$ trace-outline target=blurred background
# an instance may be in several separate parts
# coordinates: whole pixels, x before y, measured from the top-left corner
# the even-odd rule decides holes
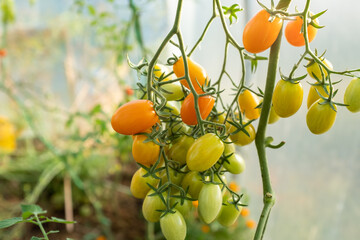
[[[67,237],[78,239],[144,239],[149,230],[141,214],[141,201],[130,196],[128,188],[132,175],[138,167],[131,158],[131,137],[115,134],[110,125],[110,118],[117,106],[137,97],[136,81],[144,81],[127,65],[126,56],[136,63],[144,57],[150,59],[171,27],[176,9],[175,1],[155,0],[62,0],[1,0],[2,22],[0,48],[6,51],[5,56],[0,57],[0,138],[10,132],[17,144],[4,146],[0,156],[0,220],[18,215],[21,203],[36,203],[47,209],[50,215],[69,218],[73,209],[75,221],[75,231],[71,232],[71,227],[54,226],[62,231],[55,240]],[[279,150],[268,149],[269,166],[276,202],[270,217],[265,239],[273,240],[302,239],[315,240],[356,239],[359,234],[360,207],[358,203],[360,196],[360,144],[360,115],[351,113],[344,107],[339,107],[336,122],[330,131],[320,136],[311,134],[306,125],[306,103],[294,116],[268,126],[268,135],[273,137],[275,142],[286,141],[285,145]],[[319,31],[311,46],[321,53],[326,51],[325,57],[331,61],[336,71],[359,68],[360,36],[356,24],[360,19],[356,11],[360,6],[360,2],[352,0],[342,1],[312,1],[310,10],[315,13],[328,10],[319,20],[325,27]],[[238,226],[227,231],[214,224],[209,230],[200,224],[188,224],[189,239],[250,239],[251,229],[244,227],[247,219],[258,220],[262,207],[262,189],[260,173],[255,146],[248,146],[237,149],[246,161],[247,170],[234,180],[248,196],[250,215],[240,220]],[[204,40],[192,57],[205,68],[212,79],[216,79],[220,73],[225,40],[219,19],[215,19]],[[181,27],[186,45],[190,50],[201,34],[212,13],[212,6],[208,0],[185,0]],[[260,8],[256,1],[240,1],[224,0],[221,4],[228,6],[237,3],[246,10],[238,13],[238,23],[230,26],[230,30],[237,41],[242,43],[242,30],[245,24]],[[283,73],[288,74],[303,52],[302,48],[291,47],[283,38],[279,65]],[[0,239],[27,239],[36,234],[37,229],[24,224],[5,230],[0,230]],[[247,75],[247,84],[264,89],[267,65],[267,61],[260,61],[257,72]],[[230,47],[228,70],[234,79],[240,79],[241,67],[236,50]],[[344,80],[337,85],[339,91],[335,100],[342,103],[344,91],[351,78],[334,76],[333,80]],[[176,48],[169,45],[160,57],[162,64],[173,54],[180,54]],[[303,10],[304,1],[294,0],[289,11]],[[305,103],[311,79],[307,77],[303,82]],[[297,71],[297,76],[304,75],[307,71],[303,68]],[[268,56],[268,50],[258,55]],[[159,231],[155,225],[155,234]],[[271,1],[264,1],[267,6]]]

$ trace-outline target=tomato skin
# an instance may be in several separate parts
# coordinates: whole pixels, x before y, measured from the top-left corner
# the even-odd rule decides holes
[[[224,196],[225,195],[227,190],[225,186],[224,185],[224,184],[227,185],[227,180],[225,174],[221,174],[223,175],[220,175],[221,181],[217,175],[214,176],[214,182],[220,183],[219,186],[221,190],[222,196]]]
[[[169,175],[172,183],[176,184],[176,185],[180,186],[181,183],[186,173],[178,172],[170,167],[169,168]],[[162,181],[162,184],[166,183],[168,180],[167,175],[165,169],[162,173],[161,177]],[[182,171],[186,170],[184,168],[180,170]]]
[[[162,74],[163,76],[164,77],[170,73],[169,69],[164,65],[160,64],[156,64],[154,67],[153,73],[155,77],[159,80],[159,78],[160,78]],[[163,82],[164,81],[168,81],[173,79],[172,75],[171,75],[167,77],[162,79],[161,81]]]
[[[179,211],[175,210],[175,213],[168,213],[160,219],[160,226],[163,234],[167,240],[184,240],[186,236],[187,229],[186,228],[186,223],[183,216],[182,215]]]
[[[191,171],[185,175],[181,184],[182,187],[185,191],[188,187],[189,188],[188,192],[191,196],[193,198],[198,199],[200,191],[204,185],[204,184],[200,175],[197,171]]]
[[[270,111],[268,122],[270,124],[272,124],[276,122],[280,119],[279,115],[275,112],[273,105],[272,104]]]
[[[147,138],[147,136],[143,135],[135,135],[133,139],[132,152],[133,157],[136,162],[144,165],[148,167],[155,164],[158,159],[160,152],[160,146],[155,143],[151,141],[144,143],[144,142]]]
[[[179,100],[182,99],[184,97],[184,93],[181,86],[178,84],[172,83],[168,83],[170,84],[165,84],[160,87],[166,91],[167,92],[161,91],[161,92],[168,102],[169,101]]]
[[[219,185],[211,184],[209,183],[204,185],[199,194],[199,204],[198,208],[199,214],[204,222],[208,224],[214,221],[218,215],[221,209],[222,203],[222,194]]]
[[[191,211],[193,207],[192,201],[184,199],[184,201],[182,205],[181,203],[181,199],[179,198],[173,198],[175,197],[171,198],[171,206],[172,206],[176,203],[175,209],[177,209],[184,217],[188,216]],[[175,195],[179,196],[180,194],[181,193],[177,192],[173,195]],[[192,197],[188,194],[187,193],[186,197],[190,198]]]
[[[148,100],[133,100],[119,107],[114,114],[111,120],[111,124],[114,130],[119,133],[125,135],[132,135],[143,132],[150,128],[154,125],[159,121],[159,119],[153,107],[153,103]]]
[[[274,110],[279,116],[283,118],[290,117],[298,111],[301,106],[303,99],[303,90],[302,86],[300,82],[294,84],[288,81],[281,79],[276,85],[273,95],[272,101]]]
[[[242,173],[245,169],[245,162],[243,158],[239,155],[235,153],[235,145],[232,143],[226,143],[225,145],[224,152],[224,156],[229,156],[227,155],[233,154],[226,159],[228,160],[223,162],[225,163],[223,165],[226,170],[233,174],[238,174]]]
[[[243,34],[243,43],[246,50],[251,53],[259,53],[264,51],[270,47],[275,41],[280,32],[283,22],[283,20],[279,18],[275,18],[272,22],[269,22],[270,14],[265,10],[261,10],[247,23],[244,29]]]
[[[334,111],[328,103],[324,104],[319,104],[324,102],[324,100],[323,99],[319,99],[314,103],[313,104],[308,111],[306,117],[306,122],[309,129],[313,134],[320,134],[324,133],[330,129],[334,123],[336,118],[336,111]],[[336,109],[336,105],[334,105],[335,110]]]
[[[360,111],[360,78],[354,78],[349,84],[346,89],[345,91],[344,98],[344,103],[348,105],[349,106],[346,106],[348,110],[355,113]]]
[[[330,90],[328,85],[326,88],[328,93],[326,93],[323,86],[319,85],[312,85],[310,88],[308,95],[307,102],[307,108],[309,109],[312,104],[319,99],[321,98],[317,92],[317,91],[324,97],[328,97],[328,94]]]
[[[165,210],[166,208],[165,204],[164,203],[158,195],[150,196],[150,195],[154,193],[154,190],[150,190],[146,196],[143,202],[142,208],[142,212],[145,219],[150,222],[158,222],[162,213],[156,210]],[[165,192],[164,194],[163,193],[164,197],[166,200]]]
[[[207,85],[208,81],[208,77],[206,72],[204,68],[200,65],[191,59],[187,58],[190,80],[195,89],[197,93],[203,93],[203,91],[200,87]],[[185,75],[185,71],[184,62],[182,57],[180,57],[177,62],[173,65],[173,70],[175,74],[178,78],[184,77]],[[187,79],[180,80],[180,82],[184,87],[190,89],[189,85],[186,80]]]
[[[246,135],[243,131],[236,132],[238,133],[232,134],[232,133],[236,131],[236,127],[232,125],[228,124],[228,132],[233,135],[230,135],[230,137],[231,141],[235,144],[240,146],[244,146],[249,144],[253,142],[255,138],[256,134],[254,126],[250,123],[245,128],[245,132],[246,130],[249,135],[250,136]],[[247,124],[245,123],[247,122],[243,122],[243,125]]]
[[[286,26],[285,31],[285,36],[288,42],[292,45],[297,47],[304,46],[305,44],[305,40],[302,32],[301,31],[303,23],[303,19],[301,17],[297,16],[296,15],[296,19],[293,21],[289,21]],[[308,25],[307,29],[308,39],[310,43],[315,37],[318,29],[309,24]],[[318,24],[318,23],[317,19],[313,19],[314,23]]]
[[[242,206],[238,206],[238,209],[236,209],[235,205],[230,203],[228,203],[232,201],[232,197],[229,197],[224,203],[221,208],[221,210],[218,217],[217,216],[217,221],[223,226],[228,227],[234,224],[238,218],[242,209]]]
[[[139,168],[134,174],[132,178],[130,186],[130,190],[132,194],[135,198],[144,199],[149,191],[150,191],[150,187],[147,184],[147,183],[153,186],[156,186],[159,181],[159,180],[154,178],[151,176],[143,177],[147,172],[144,168]]]
[[[184,100],[180,111],[182,121],[188,125],[196,125],[198,122],[196,115],[194,96],[191,92]],[[213,107],[216,99],[211,96],[208,95],[206,96],[199,97],[198,102],[200,113],[202,119],[206,119],[210,113]]]
[[[260,103],[260,101],[259,99],[255,94],[250,91],[246,89],[239,95],[238,100],[241,111],[246,117],[247,118],[250,120],[256,119],[260,117],[260,109],[255,107],[257,107]]]
[[[195,140],[195,142],[191,146],[188,151],[186,157],[186,162],[190,170],[195,171],[204,171],[208,169],[214,165],[218,160],[221,156],[224,150],[224,144],[221,140],[216,134],[212,133],[208,133]]]
[[[195,139],[189,136],[185,135],[184,135],[176,139],[167,152],[168,157],[173,160],[178,162],[181,164],[185,164],[186,162],[186,156],[188,151],[191,146],[195,141]]]
[[[307,67],[307,71],[310,76],[315,79],[322,80],[322,76],[321,71],[322,70],[323,73],[325,78],[329,75],[328,74],[326,70],[321,66],[321,69],[319,63],[314,62],[314,63]],[[330,61],[326,59],[322,59],[322,61],[331,71],[333,68],[333,66]],[[309,61],[308,65],[310,63]]]

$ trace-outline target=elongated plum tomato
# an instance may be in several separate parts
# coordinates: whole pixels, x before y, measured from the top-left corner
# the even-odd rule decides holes
[[[303,19],[300,17],[298,15],[294,21],[289,21],[286,26],[285,31],[285,36],[288,42],[292,45],[297,47],[304,46],[305,42],[302,30],[303,23]],[[317,32],[317,28],[313,27],[312,25],[308,24],[307,31],[308,39],[310,43],[315,37]],[[317,18],[312,21],[316,24],[318,24]]]
[[[178,100],[184,97],[184,93],[181,86],[178,82],[174,83],[171,83],[162,85],[161,87],[161,91],[163,95],[166,99],[167,101],[171,101]],[[161,82],[165,82],[173,79],[173,76],[168,74],[170,73],[169,69],[165,66],[160,64],[156,64],[153,72],[157,80],[161,80]]]
[[[242,173],[245,169],[246,167],[244,159],[239,155],[235,153],[235,148],[234,143],[229,143],[231,144],[225,144],[224,155],[227,158],[223,165],[226,170],[233,174],[238,174]]]
[[[204,171],[208,169],[214,165],[218,160],[221,156],[224,150],[224,144],[221,140],[216,134],[212,133],[208,133],[195,140],[196,141],[192,144],[187,153],[186,160],[189,169],[193,171]]]
[[[309,129],[312,133],[316,134],[320,134],[324,133],[330,129],[334,123],[336,118],[336,112],[331,108],[330,103],[324,103],[324,99],[320,99],[313,103],[313,104],[308,111],[306,117],[306,122]],[[336,110],[336,105],[333,105],[334,109]]]
[[[188,57],[187,60],[190,80],[195,89],[197,93],[203,93],[203,91],[200,87],[207,85],[208,79],[207,73],[203,67]],[[177,62],[173,65],[173,70],[175,74],[178,78],[181,78],[185,76],[185,71],[184,62],[182,57],[180,57]],[[180,80],[180,82],[184,87],[190,89],[189,85],[186,80],[187,79]]]
[[[328,97],[329,89],[330,91],[328,84],[326,87],[326,91],[325,93],[324,86],[320,85],[312,85],[310,88],[308,95],[307,102],[307,108],[309,109],[312,104],[319,99],[320,99],[318,92],[324,97]]]
[[[275,41],[280,31],[282,26],[283,20],[275,17],[271,23],[269,20],[271,15],[265,10],[261,10],[247,23],[244,29],[243,34],[243,43],[246,50],[251,53],[259,53],[264,51],[270,47]]]
[[[241,131],[234,133],[237,130],[235,126],[228,124],[227,125],[228,133],[231,133],[230,138],[233,143],[240,146],[244,146],[249,144],[253,142],[256,136],[255,129],[251,123],[247,125],[246,125],[244,129],[248,134],[248,136],[245,132]],[[247,124],[245,123],[247,122],[243,122],[243,125]]]
[[[181,164],[185,164],[186,162],[186,156],[189,149],[194,142],[195,140],[194,138],[186,135],[183,135],[174,141],[174,142],[167,152],[168,157],[174,161],[176,161],[180,163]]]
[[[233,225],[236,221],[239,216],[242,209],[241,205],[240,207],[239,205],[237,210],[235,206],[236,205],[229,203],[233,200],[232,197],[229,197],[223,204],[221,208],[221,210],[218,217],[217,216],[217,221],[223,226],[227,227]]]
[[[354,78],[349,84],[346,89],[344,96],[344,103],[348,105],[349,106],[345,106],[349,109],[348,110],[355,113],[360,111],[360,78]]]
[[[111,122],[113,129],[117,132],[124,135],[133,135],[142,132],[144,132],[151,127],[157,123],[159,119],[153,107],[153,103],[148,100],[133,100],[119,107],[116,111],[112,117]]]
[[[199,195],[199,193],[204,185],[204,184],[200,175],[199,172],[195,171],[189,171],[184,177],[182,181],[181,185],[184,190],[187,190],[188,188],[188,192],[193,198],[198,199]]]
[[[198,205],[199,214],[204,222],[208,224],[214,221],[218,215],[221,209],[222,203],[222,194],[219,185],[209,183],[204,185],[200,192],[199,197],[199,207]]]
[[[283,118],[290,117],[298,111],[301,106],[303,98],[303,90],[302,86],[300,82],[294,83],[281,79],[276,85],[273,96],[272,100],[273,104],[273,108],[278,115]]]
[[[155,164],[158,159],[160,152],[160,146],[155,143],[152,141],[144,142],[147,138],[147,136],[143,135],[135,135],[133,141],[132,149],[132,153],[134,160],[138,163],[140,163],[148,167]]]
[[[177,209],[184,217],[188,216],[191,211],[193,207],[192,201],[190,200],[184,199],[183,203],[181,203],[181,199],[176,197],[172,197],[171,200],[171,206],[174,206],[176,203],[175,209]],[[178,191],[173,194],[175,196],[181,196],[179,192]],[[191,197],[188,193],[186,196],[187,198],[191,198]]]
[[[259,108],[255,108],[260,104],[260,102],[258,98],[255,94],[250,91],[246,89],[240,94],[238,100],[241,111],[249,120],[251,120],[259,118],[260,114],[260,110]]]
[[[147,185],[149,184],[153,186],[157,184],[159,180],[154,178],[150,175],[146,177],[143,176],[148,172],[144,169],[140,167],[135,173],[132,178],[130,186],[130,190],[132,194],[135,198],[144,199],[149,191],[150,191],[150,187]]]
[[[153,73],[157,79],[158,80],[159,80],[161,76],[162,76],[161,82],[162,81],[166,81],[171,80],[173,79],[172,75],[169,75],[170,72],[168,68],[164,65],[160,64],[156,64],[154,67]]]
[[[312,62],[310,65],[311,61],[308,62],[307,70],[308,74],[313,78],[317,80],[322,80],[322,75],[321,73],[323,72],[325,79],[328,75],[328,72],[321,66],[316,62]],[[326,59],[322,59],[322,63],[331,70],[333,69],[333,66],[330,61]]]
[[[159,195],[152,195],[154,194],[154,190],[150,190],[146,196],[143,202],[142,208],[142,212],[145,219],[150,222],[158,222],[162,213],[156,210],[164,210],[167,208],[166,207],[164,203],[161,199]],[[164,192],[163,196],[166,200],[166,196]]]
[[[191,92],[184,100],[182,105],[181,107],[180,114],[183,122],[187,124],[188,125],[195,125],[198,123],[196,115],[194,96]],[[198,104],[200,112],[201,117],[202,119],[206,119],[210,113],[213,107],[216,99],[211,96],[207,95],[208,96],[202,96],[198,98]]]
[[[186,223],[182,215],[179,211],[175,210],[174,211],[176,212],[172,213],[170,212],[168,213],[160,219],[160,226],[163,234],[166,239],[167,240],[184,240],[186,236]]]

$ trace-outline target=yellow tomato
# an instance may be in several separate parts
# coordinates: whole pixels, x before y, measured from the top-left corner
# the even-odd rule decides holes
[[[307,125],[310,131],[315,134],[321,134],[327,131],[331,128],[335,121],[336,117],[336,112],[331,108],[330,103],[324,103],[324,99],[320,99],[313,103],[313,104],[308,111],[306,118]],[[332,105],[335,109],[336,110],[336,105]]]
[[[320,85],[315,85],[317,86],[312,85],[310,88],[308,95],[307,102],[307,108],[310,108],[311,105],[320,98],[318,92],[324,97],[328,97],[328,96],[329,90],[330,92],[329,86],[326,86],[327,93],[325,92],[324,87]]]
[[[11,153],[15,150],[16,146],[16,133],[15,128],[11,122],[6,118],[0,116],[0,154],[3,153]]]
[[[360,78],[354,78],[349,84],[346,89],[344,96],[344,103],[348,105],[349,106],[345,106],[349,109],[348,110],[355,113],[360,111]]]
[[[252,92],[246,89],[240,94],[238,100],[240,108],[242,113],[246,115],[244,116],[250,120],[251,120],[259,118],[260,114],[260,110],[259,108],[255,108],[260,104],[260,101],[258,97]]]
[[[319,64],[315,62],[312,63],[314,64],[312,64],[307,67],[307,71],[310,76],[315,79],[322,80],[322,76],[321,72],[323,72],[325,79],[328,75],[328,74],[326,70],[321,66],[321,69]],[[322,61],[331,71],[333,68],[331,62],[326,59],[323,59]],[[309,61],[308,65],[310,63]]]
[[[154,141],[144,142],[147,138],[147,136],[143,135],[135,135],[133,141],[132,150],[132,154],[135,161],[148,167],[155,164],[158,159],[160,151],[160,146],[153,142]]]
[[[249,135],[249,137],[245,132],[241,131],[240,131],[234,134],[231,133],[233,133],[237,130],[235,126],[228,124],[228,131],[231,135],[230,136],[231,141],[235,144],[237,145],[244,146],[249,144],[254,141],[256,135],[255,130],[255,129],[252,124],[248,124],[244,129]],[[247,124],[245,123],[247,122],[243,122],[243,125]]]
[[[140,167],[135,173],[132,178],[130,186],[130,190],[133,196],[137,198],[141,199],[145,198],[147,194],[150,190],[150,187],[147,185],[149,184],[153,186],[157,186],[156,185],[159,181],[160,180],[156,179],[149,175],[150,176],[144,177],[144,175],[148,172],[144,169]]]

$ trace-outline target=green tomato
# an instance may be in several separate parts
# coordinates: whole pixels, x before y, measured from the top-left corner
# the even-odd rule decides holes
[[[348,105],[349,106],[345,106],[349,109],[348,110],[355,113],[360,111],[360,78],[354,78],[349,84],[346,89],[344,96],[344,103]]]
[[[220,175],[221,181],[217,175],[214,176],[214,181],[218,183],[220,183],[219,186],[222,192],[222,196],[224,196],[227,190],[225,186],[224,185],[224,184],[227,185],[227,180],[225,175],[223,174],[224,175]]]
[[[243,158],[239,155],[235,153],[235,145],[232,143],[226,143],[225,146],[224,152],[224,156],[228,156],[226,160],[223,165],[226,170],[233,174],[238,174],[242,173],[245,169],[245,162]]]
[[[214,165],[218,160],[221,156],[224,150],[224,144],[221,140],[216,134],[212,133],[208,133],[195,140],[195,141],[188,150],[186,158],[186,162],[190,170],[199,171],[204,171],[208,169]]]
[[[200,175],[197,171],[191,171],[185,175],[181,184],[183,189],[186,190],[188,187],[188,192],[191,196],[193,198],[198,199],[200,191],[204,185],[204,184]]]
[[[183,98],[184,98],[184,93],[180,84],[174,83],[169,83],[161,86],[162,91],[161,92],[168,102],[169,101],[179,100]]]
[[[163,234],[167,240],[183,240],[185,239],[187,230],[186,229],[186,223],[183,217],[179,211],[175,210],[175,212],[173,213],[168,213],[160,219],[160,226]]]
[[[231,200],[232,202],[232,197],[229,197],[224,203],[221,208],[221,210],[218,217],[217,216],[217,221],[223,226],[227,227],[233,225],[236,221],[239,216],[242,209],[241,205],[240,207],[239,205],[237,210],[235,206],[235,205],[230,203]]]
[[[171,206],[172,206],[176,203],[175,209],[177,209],[184,217],[188,216],[191,211],[193,207],[192,201],[184,199],[183,203],[181,203],[181,199],[180,198],[172,197],[171,200]],[[177,192],[173,195],[178,196],[180,196],[180,194],[181,193]],[[191,198],[191,196],[189,194],[185,195],[189,198]]]
[[[202,220],[207,224],[208,224],[214,221],[218,215],[221,209],[222,203],[222,194],[219,185],[211,184],[209,183],[204,185],[199,194],[199,207],[198,205],[199,215],[200,215]]]
[[[231,133],[233,133],[237,130],[236,127],[228,123],[227,124],[228,128],[227,126],[228,131],[231,135],[230,136],[231,141],[235,144],[240,146],[244,146],[249,144],[253,142],[256,136],[255,128],[254,127],[251,123],[247,125],[246,126],[244,129],[249,135],[242,131],[240,131],[234,134]],[[243,124],[244,125],[248,122],[244,121]]]
[[[170,167],[169,168],[169,176],[172,183],[177,185],[180,186],[183,179],[185,175],[185,173],[179,172]],[[164,169],[161,174],[162,184],[168,182],[167,173],[166,175],[166,170]],[[185,169],[185,167],[180,170],[182,171],[186,170]]]
[[[140,167],[135,173],[132,178],[130,186],[130,190],[133,196],[137,198],[144,199],[149,191],[150,191],[150,187],[147,184],[147,183],[153,186],[156,186],[159,181],[159,180],[152,177],[153,176],[142,177],[148,172],[144,169]]]
[[[150,222],[158,222],[162,213],[156,210],[165,210],[166,206],[159,196],[160,195],[155,195],[151,196],[149,196],[155,192],[151,189],[146,196],[143,202],[142,208],[142,212],[145,219]],[[166,193],[163,193],[164,199],[166,199]]]
[[[171,159],[180,163],[181,164],[185,164],[188,151],[195,141],[195,139],[189,136],[185,135],[183,135],[174,141],[174,142],[167,152],[167,156]]]

